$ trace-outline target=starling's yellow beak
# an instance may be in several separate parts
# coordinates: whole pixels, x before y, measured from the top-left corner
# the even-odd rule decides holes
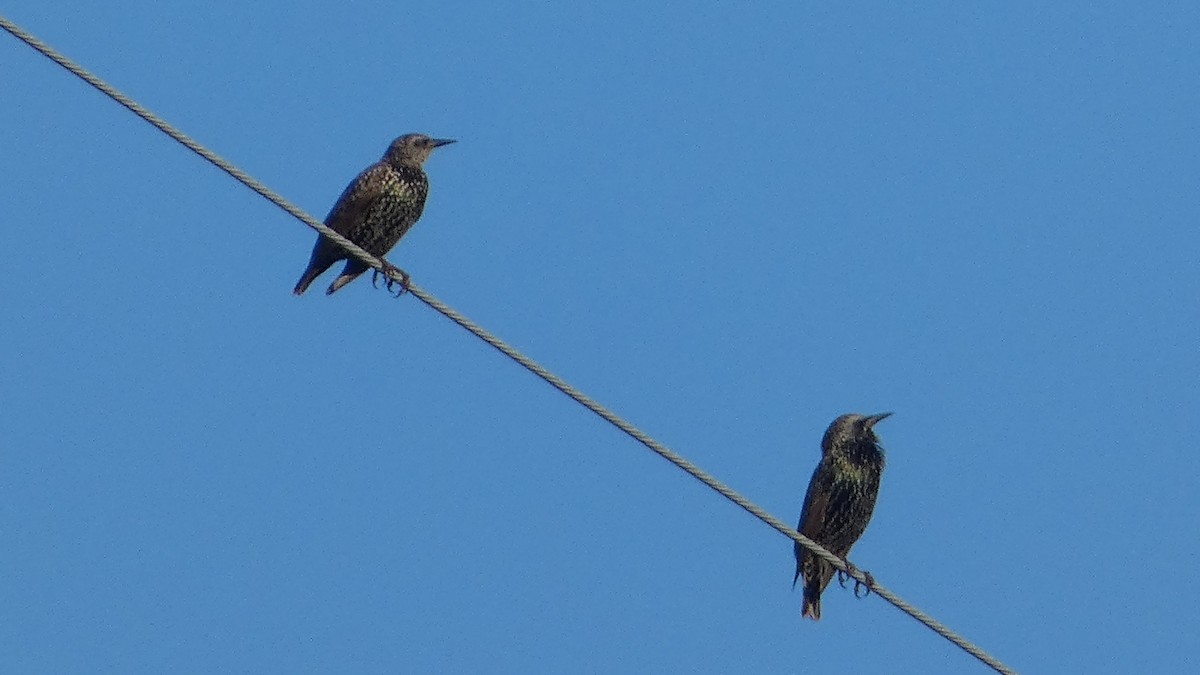
[[[455,139],[433,139],[433,147],[439,147],[457,142]]]
[[[866,420],[866,425],[868,429],[872,427],[879,422],[889,417],[894,413],[890,412],[886,412],[879,414],[868,416]]]

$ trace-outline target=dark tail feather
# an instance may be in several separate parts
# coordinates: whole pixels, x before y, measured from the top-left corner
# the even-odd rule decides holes
[[[297,283],[293,291],[295,295],[299,296],[303,294],[314,280],[330,268],[336,260],[323,264],[323,265],[314,260],[310,262],[308,266]]]
[[[809,562],[814,564],[801,574],[801,570],[797,569],[797,577],[804,577],[803,596],[803,605],[802,616],[816,620],[821,620],[821,595],[832,579],[834,571],[833,566],[813,556]]]
[[[325,293],[330,295],[351,282],[371,268],[357,259],[349,259],[339,276],[335,279]]]
[[[807,583],[804,588],[803,607],[802,616],[808,618],[819,621],[821,617],[821,590],[818,588],[812,588]]]

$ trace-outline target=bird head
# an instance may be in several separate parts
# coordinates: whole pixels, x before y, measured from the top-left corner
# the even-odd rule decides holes
[[[384,158],[388,163],[397,165],[406,164],[420,166],[430,155],[434,149],[455,142],[455,140],[447,139],[434,139],[422,134],[408,134],[399,137],[392,142],[387,151]]]
[[[828,451],[833,448],[850,447],[863,443],[878,444],[879,440],[873,430],[874,425],[893,414],[887,412],[872,415],[850,414],[843,415],[834,420],[830,425],[825,433],[822,443],[823,450]]]

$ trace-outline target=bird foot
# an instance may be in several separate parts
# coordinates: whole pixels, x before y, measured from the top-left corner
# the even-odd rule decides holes
[[[837,576],[839,584],[842,588],[846,588],[845,583],[847,578],[852,578],[854,582],[853,592],[856,598],[863,598],[869,595],[875,583],[873,576],[867,571],[860,570],[851,564],[846,558],[842,560],[848,570],[861,573],[866,581],[861,581],[844,571],[838,569]],[[862,595],[859,594],[861,588],[863,590]]]
[[[409,274],[385,261],[383,264],[383,271],[377,270],[373,270],[372,283],[373,287],[378,288],[378,280],[381,275],[386,281],[384,285],[387,291],[397,298],[401,296],[406,292],[410,290],[410,282],[411,278]],[[395,273],[401,275],[401,281],[397,282],[391,277],[391,273]],[[400,290],[395,290],[398,285]]]
[[[875,584],[875,581],[872,575],[866,571],[862,571],[866,582],[859,582],[856,580],[855,586],[853,591],[856,598],[864,598],[870,595]],[[860,585],[863,591],[862,595],[859,595],[859,591]]]
[[[837,572],[837,579],[839,584],[842,588],[846,588],[846,580],[854,577],[846,571],[838,569]],[[857,568],[846,559],[843,558],[842,561],[847,570],[857,571]]]

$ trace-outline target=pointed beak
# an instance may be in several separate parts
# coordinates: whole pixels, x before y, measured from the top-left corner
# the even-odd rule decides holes
[[[455,139],[433,139],[433,145],[435,148],[450,144],[457,142]]]
[[[884,419],[889,417],[894,413],[890,412],[881,413],[869,416],[866,419],[866,424],[867,428],[872,428],[876,424]]]

